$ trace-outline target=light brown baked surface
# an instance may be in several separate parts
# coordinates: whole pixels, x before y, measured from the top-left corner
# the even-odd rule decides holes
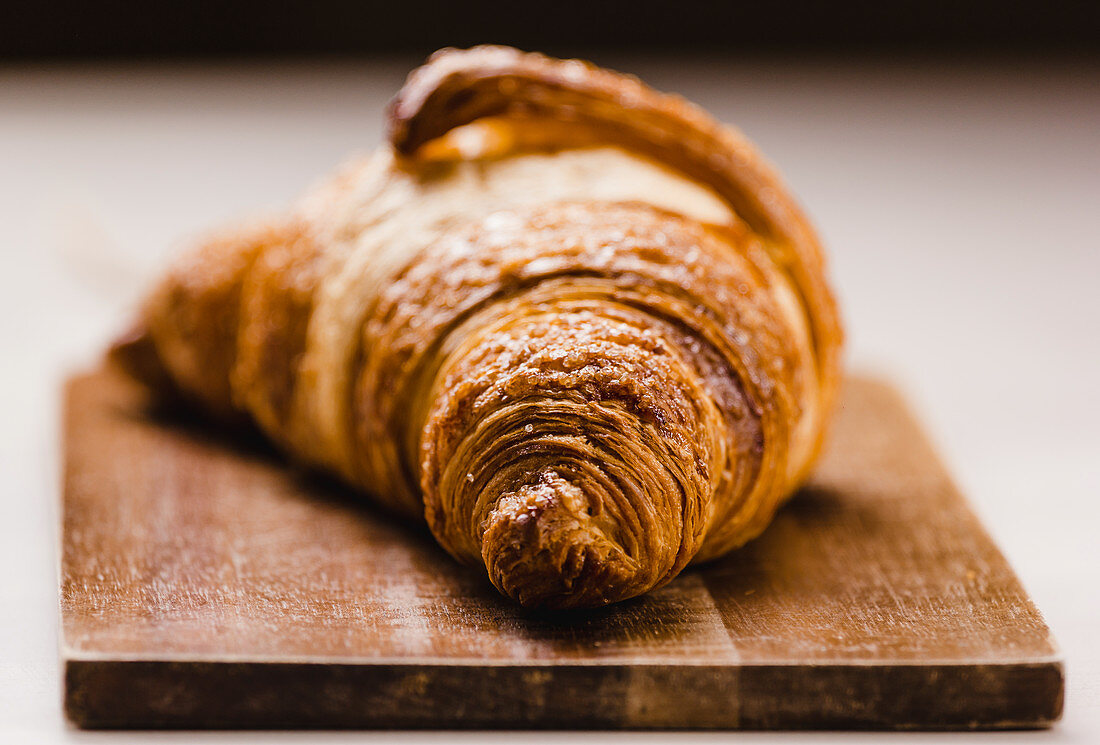
[[[391,141],[371,157],[351,163],[280,218],[218,236],[182,258],[149,297],[136,329],[113,350],[113,357],[154,388],[195,402],[220,419],[250,418],[292,458],[334,472],[394,510],[425,519],[442,546],[461,561],[484,565],[494,585],[526,606],[596,606],[632,597],[668,582],[688,564],[722,554],[757,536],[807,473],[818,451],[839,384],[840,327],[815,234],[779,179],[746,140],[681,99],[653,92],[632,77],[502,47],[440,52],[413,74],[390,107]]]

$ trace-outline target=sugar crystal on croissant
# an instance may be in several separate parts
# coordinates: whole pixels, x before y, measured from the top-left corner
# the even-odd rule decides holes
[[[370,157],[352,163],[300,200],[284,217],[216,237],[182,258],[147,299],[136,332],[113,348],[113,357],[152,388],[196,401],[215,417],[249,417],[291,457],[339,475],[385,506],[426,521],[440,544],[460,561],[483,566],[499,591],[527,606],[592,607],[636,596],[673,579],[689,563],[719,556],[758,535],[812,466],[838,387],[841,332],[816,236],[776,175],[743,137],[681,99],[655,92],[629,76],[503,47],[440,51],[411,75],[390,108],[390,141]]]

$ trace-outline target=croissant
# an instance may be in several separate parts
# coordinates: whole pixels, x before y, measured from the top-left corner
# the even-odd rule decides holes
[[[249,419],[293,459],[334,473],[391,509],[426,521],[437,540],[455,559],[484,568],[498,590],[526,606],[593,607],[633,597],[668,582],[689,564],[717,557],[757,536],[811,468],[837,394],[842,331],[814,231],[777,176],[746,139],[680,98],[655,92],[636,79],[581,62],[486,46],[438,52],[411,74],[388,110],[388,143],[307,193],[286,215],[215,236],[181,259],[147,298],[135,328],[114,346],[110,357],[155,391],[193,401],[216,419]]]

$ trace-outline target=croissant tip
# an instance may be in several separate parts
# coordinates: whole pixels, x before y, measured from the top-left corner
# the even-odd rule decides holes
[[[560,609],[602,606],[628,597],[621,592],[632,586],[636,565],[594,522],[585,509],[586,500],[580,488],[551,471],[542,474],[536,481],[504,496],[489,516],[482,539],[482,555],[491,580],[502,591],[526,607]]]
[[[399,156],[412,159],[421,146],[431,139],[440,135],[448,128],[464,122],[447,122],[453,113],[454,101],[448,101],[441,111],[433,110],[429,104],[430,100],[456,88],[456,82],[514,74],[532,66],[552,65],[558,62],[536,52],[528,52],[508,45],[482,44],[467,48],[445,47],[433,52],[422,65],[411,71],[402,87],[386,108],[387,139]]]

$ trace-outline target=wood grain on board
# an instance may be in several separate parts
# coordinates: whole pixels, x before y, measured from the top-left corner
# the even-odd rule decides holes
[[[497,594],[480,572],[456,565],[423,529],[391,519],[340,486],[289,468],[258,440],[218,435],[199,423],[152,412],[141,391],[107,371],[72,380],[67,392],[61,586],[65,705],[70,720],[82,727],[463,727],[1000,728],[1049,726],[1062,712],[1063,666],[1041,617],[955,487],[898,395],[882,382],[850,380],[823,459],[809,484],[780,514],[761,539],[725,558],[692,570],[648,596],[595,612],[525,612]]]

